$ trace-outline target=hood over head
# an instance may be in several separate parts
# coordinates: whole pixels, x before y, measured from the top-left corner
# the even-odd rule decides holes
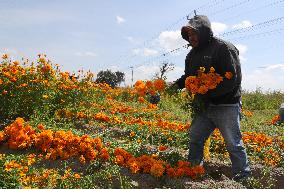
[[[198,42],[198,47],[201,47],[207,45],[211,40],[213,36],[213,33],[211,28],[211,24],[207,16],[201,15],[197,15],[190,19],[189,18],[189,22],[186,25],[181,28],[181,34],[183,38],[184,39],[189,42],[190,42],[188,38],[187,29],[188,27],[193,29],[197,32],[199,43]]]

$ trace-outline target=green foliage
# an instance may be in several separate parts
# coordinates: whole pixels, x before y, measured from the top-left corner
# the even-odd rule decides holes
[[[98,72],[96,82],[101,83],[106,83],[110,85],[111,87],[115,87],[119,85],[119,84],[125,80],[125,75],[124,73],[119,71],[113,72],[110,70],[105,70],[107,71],[102,71]]]
[[[280,91],[276,91],[268,92],[264,93],[261,89],[256,89],[255,91],[249,92],[244,91],[242,95],[242,98],[243,108],[250,110],[263,110],[268,109],[272,110],[275,109],[279,109],[280,105],[280,104],[284,102],[284,93]]]

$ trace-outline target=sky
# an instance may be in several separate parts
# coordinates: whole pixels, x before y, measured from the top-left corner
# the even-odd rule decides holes
[[[0,54],[7,53],[13,59],[27,58],[32,61],[36,61],[38,53],[44,53],[55,64],[61,65],[62,70],[76,73],[78,69],[90,70],[96,74],[102,70],[120,71],[125,73],[126,79],[124,85],[132,85],[132,69],[134,82],[139,79],[146,80],[151,80],[163,62],[174,64],[175,69],[167,74],[167,81],[176,81],[184,72],[184,59],[190,49],[181,47],[187,44],[181,37],[180,32],[181,27],[187,23],[187,16],[192,18],[194,9],[199,14],[208,16],[215,36],[230,41],[239,49],[243,77],[242,86],[244,90],[252,91],[258,89],[265,91],[284,90],[284,41],[283,37],[284,31],[284,0],[174,0],[139,1],[135,0],[46,0],[0,0]],[[174,48],[179,50],[171,52]]]

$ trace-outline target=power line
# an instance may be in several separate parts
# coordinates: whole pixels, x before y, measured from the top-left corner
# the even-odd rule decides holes
[[[284,17],[279,17],[277,18],[263,22],[250,26],[238,29],[233,30],[226,32],[223,33],[218,35],[220,38],[220,36],[222,37],[233,34],[238,33],[246,32],[249,31],[262,28],[270,26],[278,23],[283,21],[284,19]]]
[[[177,25],[188,17],[193,16],[193,9],[191,12],[184,16],[180,18],[175,22],[171,24],[163,30],[161,31],[167,31],[172,29]],[[211,8],[215,6],[216,6],[222,2],[226,1],[224,0],[214,0],[214,2],[212,3],[208,3],[201,6],[194,10],[200,11],[206,9]],[[134,48],[130,49],[130,51],[138,48],[145,47],[153,41],[159,37],[162,32],[158,32],[158,33],[154,35],[149,39],[143,42],[143,44],[139,47]],[[114,61],[117,62],[123,61],[121,59],[125,58],[127,59],[131,58],[128,56],[131,56],[132,58],[138,56],[136,55],[129,55],[129,51],[128,51],[124,53],[127,53],[126,56],[122,55],[119,57],[118,61]],[[150,48],[152,47],[147,47]]]
[[[219,10],[216,11],[212,13],[210,13],[207,15],[213,16],[220,13],[233,9],[237,7],[245,4],[249,2],[251,0],[245,0],[243,1],[242,1],[238,3],[232,5],[226,8]]]
[[[284,17],[281,17],[273,19],[263,22],[247,27],[239,29],[237,29],[227,32],[225,32],[217,36],[226,36],[240,33],[257,29],[270,26],[283,21],[284,19]],[[160,59],[162,57],[168,56],[169,55],[173,53],[175,53],[184,49],[186,49],[190,46],[187,44],[185,45],[184,45],[175,49],[168,51],[150,59],[138,65],[134,65],[137,67],[144,65],[147,63]],[[279,29],[261,33],[248,36],[242,36],[243,38],[248,37],[258,36],[267,34],[272,33],[283,31],[283,29],[281,28]]]
[[[271,2],[262,6],[258,7],[255,8],[247,11],[236,14],[232,16],[228,17],[224,19],[223,20],[223,21],[230,20],[233,18],[239,17],[241,15],[246,15],[256,11],[270,7],[275,6],[279,4],[284,2],[284,0],[277,0],[275,1],[271,3]]]
[[[280,28],[273,30],[259,33],[255,34],[247,35],[234,38],[229,38],[228,40],[232,41],[237,40],[241,40],[255,37],[264,36],[275,34],[281,34],[284,30],[283,28]]]
[[[211,14],[211,15],[215,15],[232,9],[245,4],[252,0],[245,0],[240,2],[239,2],[232,5],[223,9],[216,11],[212,13]],[[138,54],[132,54],[132,55],[128,52],[126,56],[122,56],[118,62],[122,61],[122,60],[129,63],[129,60],[134,58],[138,56]],[[209,8],[213,7],[222,2],[226,0],[218,0],[220,1],[215,0],[214,3],[206,5],[203,5],[203,6],[196,9],[197,10],[201,10],[205,8]],[[146,44],[150,43],[150,41],[153,41],[158,38],[157,35],[158,37],[161,33],[160,31],[159,33],[150,39],[146,41],[148,43],[143,43],[143,47],[146,47]],[[192,10],[189,14],[181,18],[180,20],[183,20],[191,15],[192,16],[193,16],[193,12]],[[151,45],[153,46],[151,46],[147,48],[152,48],[156,45]],[[179,23],[180,21],[176,22]],[[171,24],[174,25],[176,24]],[[134,50],[133,48],[132,50]]]

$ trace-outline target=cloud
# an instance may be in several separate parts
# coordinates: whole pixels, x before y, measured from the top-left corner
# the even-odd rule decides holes
[[[239,29],[248,27],[252,26],[252,23],[250,21],[246,20],[242,21],[241,23],[233,25],[232,28],[233,29]]]
[[[133,81],[134,83],[132,83],[131,78],[132,80],[132,75],[131,70],[126,70],[124,71],[125,75],[125,81],[126,85],[130,85],[133,84],[138,80],[149,80],[153,78],[154,74],[158,71],[159,71],[159,65],[157,63],[153,63],[153,64],[138,66],[140,67],[134,67],[133,74]]]
[[[158,38],[158,39],[160,46],[168,51],[175,49],[179,47],[180,47],[185,44],[185,40],[182,39],[181,35],[179,30],[177,31],[167,31],[161,32],[161,33]]]
[[[211,25],[212,30],[215,35],[218,35],[225,31],[228,27],[226,24],[217,22],[212,22]]]
[[[144,53],[143,51],[144,56],[153,56],[158,54],[158,51],[154,50],[155,49],[144,48]]]
[[[141,50],[142,49],[133,49],[132,52],[133,54],[138,55],[140,54]]]
[[[160,67],[159,63],[154,63],[150,65],[145,65],[134,68],[133,76],[133,80],[134,84],[137,80],[151,80],[155,74],[155,73],[159,72],[159,67]],[[174,81],[179,78],[180,78],[180,76],[184,74],[184,68],[182,67],[175,67],[174,70],[171,71],[166,74],[167,78],[167,81],[170,82]],[[132,74],[130,70],[126,70],[125,72],[124,70],[125,76],[125,81],[126,85],[131,85],[131,82]]]
[[[125,37],[129,42],[134,43],[135,41],[133,37],[129,36],[128,36],[126,37]]]
[[[118,24],[124,23],[125,21],[125,19],[124,18],[120,16],[116,16],[116,20]]]
[[[176,80],[181,77],[184,73],[184,67],[177,67],[175,66],[174,70],[171,71],[166,74],[167,78],[168,79],[166,80],[171,82]]]
[[[248,47],[245,45],[241,44],[237,44],[235,45],[239,51],[239,57],[241,61],[242,62],[246,62],[247,60],[246,56],[245,58],[246,51],[247,53]]]
[[[243,80],[242,85],[244,89],[249,90],[254,90],[259,87],[263,90],[265,91],[272,90],[280,90],[284,91],[284,84],[283,86],[284,80],[284,64],[275,64],[266,67],[263,69],[257,69],[250,73],[244,73],[243,76]]]
[[[132,52],[134,55],[147,56],[145,57],[149,56],[153,56],[158,54],[158,51],[154,49],[146,48],[142,49],[133,49]]]
[[[90,51],[86,51],[84,52],[76,52],[75,54],[76,56],[85,57],[95,57],[98,55],[95,53]]]

